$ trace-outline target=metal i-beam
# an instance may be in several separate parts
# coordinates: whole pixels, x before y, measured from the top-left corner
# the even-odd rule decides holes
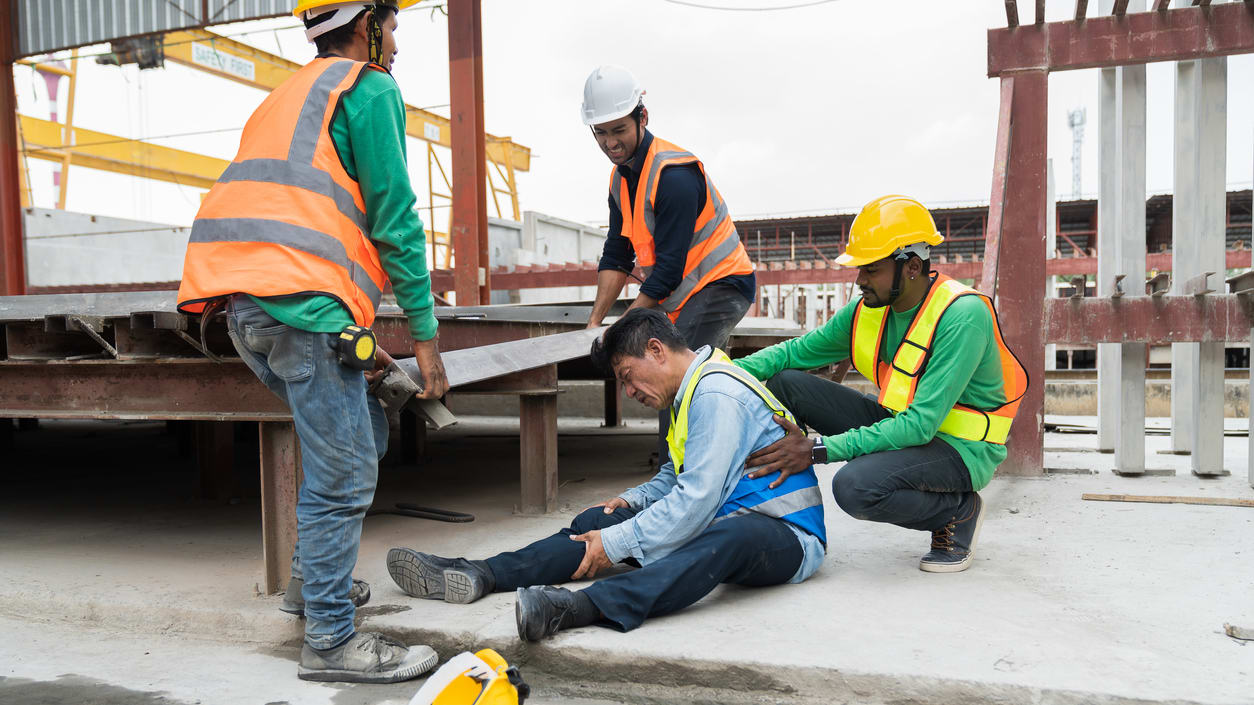
[[[1087,12],[1088,0],[1076,0],[1075,12],[1074,14],[1075,20],[1080,21],[1085,20]]]
[[[168,33],[164,37],[165,58],[172,62],[266,91],[275,89],[303,66],[299,64],[243,43],[203,30],[194,29]],[[450,120],[437,114],[406,104],[406,132],[410,136],[448,148],[452,146],[452,130]],[[530,164],[530,149],[515,143],[510,138],[486,135],[486,159],[504,166],[508,160],[515,171],[528,171]]]
[[[1019,25],[1019,21],[1017,4],[1017,0],[1005,0],[1005,7],[1007,18],[1007,26],[1010,28],[1014,28]]]
[[[449,233],[453,242],[456,261],[455,284],[458,305],[490,303],[490,283],[488,279],[488,229],[486,199],[486,176],[483,98],[483,70],[481,0],[448,0],[448,14],[452,131],[452,204]]]
[[[1101,16],[1078,21],[1069,20],[1022,27],[989,29],[988,34],[988,76],[998,76],[1008,72],[1032,69],[1058,71],[1164,61],[1188,60],[1254,52],[1254,2],[1245,1],[1201,7],[1179,8],[1156,12],[1140,12],[1119,16]]]
[[[75,165],[206,189],[213,185],[229,163],[225,160],[78,127],[71,127],[68,145],[64,140],[64,124],[23,115],[19,118],[26,157],[61,162],[68,153]]]
[[[0,295],[20,295],[26,292],[25,260],[21,206],[21,190],[18,166],[18,155],[15,87],[13,80],[13,65],[16,58],[16,10],[13,0],[0,0]]]
[[[1003,77],[1001,111],[998,125],[997,150],[992,191],[998,225],[993,228],[994,210],[990,209],[990,226],[986,239],[985,268],[982,285],[986,293],[995,294],[1006,343],[1015,351],[1027,372],[1030,383],[1015,420],[1007,447],[1008,457],[1001,467],[1012,475],[1040,475],[1043,469],[1044,342],[1042,302],[1045,298],[1046,213],[1048,80],[1046,71],[1031,71]],[[1001,252],[1015,253],[1009,257],[1000,257]]]

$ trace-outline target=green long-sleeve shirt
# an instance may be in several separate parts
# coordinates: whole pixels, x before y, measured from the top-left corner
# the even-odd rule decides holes
[[[416,201],[407,170],[405,132],[405,109],[399,88],[391,75],[367,69],[355,87],[346,93],[330,127],[331,137],[348,174],[359,182],[365,204],[370,234],[399,305],[407,317],[411,336],[416,340],[428,340],[436,335],[437,329],[425,248],[426,241],[423,225],[414,209]],[[267,313],[284,324],[307,331],[337,333],[354,322],[349,310],[332,297],[320,295],[297,295],[281,297],[254,298]]]
[[[922,445],[938,437],[956,449],[971,474],[973,489],[980,490],[989,483],[997,466],[1006,458],[1005,445],[962,439],[937,431],[947,413],[957,403],[987,410],[1005,403],[998,345],[994,339],[992,318],[985,304],[977,297],[964,295],[951,304],[939,321],[927,367],[919,381],[913,400],[905,411],[868,426],[822,438],[832,462],[872,453]],[[858,298],[837,312],[823,327],[734,361],[762,381],[785,369],[812,369],[850,358],[852,322]],[[889,311],[881,349],[881,359],[892,360],[919,307],[903,312]]]

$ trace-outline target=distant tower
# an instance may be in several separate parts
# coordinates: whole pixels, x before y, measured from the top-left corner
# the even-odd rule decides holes
[[[1072,169],[1072,199],[1080,199],[1082,183],[1082,173],[1081,169],[1082,147],[1084,136],[1084,127],[1086,120],[1086,109],[1082,107],[1068,111],[1068,122],[1073,134]]]

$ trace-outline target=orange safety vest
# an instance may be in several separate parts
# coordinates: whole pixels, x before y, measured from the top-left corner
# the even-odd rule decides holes
[[[671,143],[654,137],[645,158],[637,186],[635,204],[631,202],[627,183],[615,167],[611,173],[610,193],[622,216],[622,235],[630,239],[639,264],[647,276],[656,262],[654,238],[654,209],[660,173],[665,166],[694,164],[699,168],[706,184],[705,206],[698,215],[688,249],[681,282],[659,306],[674,322],[689,298],[709,283],[728,276],[750,274],[754,268],[736,230],[725,203],[706,172],[702,163],[696,156]]]
[[[888,307],[870,308],[859,301],[853,317],[851,348],[853,365],[865,378],[875,381],[880,390],[878,400],[881,405],[896,413],[904,411],[913,399],[919,379],[925,372],[937,326],[942,315],[951,304],[962,296],[978,296],[987,306],[992,317],[994,334],[999,349],[1004,393],[1007,401],[999,407],[983,410],[958,404],[946,416],[938,430],[959,438],[1003,444],[1007,441],[1011,423],[1029,383],[1026,371],[1004,342],[994,305],[987,296],[943,274],[936,274],[927,295],[890,363],[880,360],[881,343],[886,324]]]
[[[368,327],[372,323],[387,279],[377,251],[369,238],[369,227],[360,186],[345,170],[329,132],[342,96],[354,87],[366,70],[383,70],[375,66],[340,58],[317,58],[275,89],[250,117],[242,133],[239,152],[205,197],[192,226],[178,298],[178,309],[185,313],[200,313],[210,300],[240,292],[264,297],[319,293],[335,298],[346,307],[357,324]]]

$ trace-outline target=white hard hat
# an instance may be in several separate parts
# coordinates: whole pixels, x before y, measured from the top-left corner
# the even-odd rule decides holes
[[[592,72],[585,82],[582,107],[582,120],[585,125],[595,125],[618,119],[631,113],[639,103],[644,93],[634,76],[626,69],[613,65],[602,65]]]

